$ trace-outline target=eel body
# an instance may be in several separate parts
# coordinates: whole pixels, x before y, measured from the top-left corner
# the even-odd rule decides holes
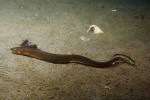
[[[26,40],[18,47],[11,48],[12,53],[15,54],[27,56],[33,58],[39,59],[41,60],[50,62],[56,64],[64,64],[73,63],[77,63],[93,67],[102,68],[106,67],[110,67],[116,65],[120,63],[126,63],[132,66],[136,65],[135,64],[134,60],[132,59],[128,56],[121,54],[116,54],[112,57],[113,58],[107,61],[103,61],[99,62],[86,57],[80,55],[76,55],[72,54],[73,55],[65,54],[55,54],[46,52],[39,49],[38,49],[36,44],[32,44],[27,40]]]

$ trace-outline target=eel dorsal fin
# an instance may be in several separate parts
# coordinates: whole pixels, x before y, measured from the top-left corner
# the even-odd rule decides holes
[[[25,42],[24,40],[20,46],[21,47],[28,47],[37,49],[37,45],[32,43],[33,42],[31,42],[27,40],[25,40]]]

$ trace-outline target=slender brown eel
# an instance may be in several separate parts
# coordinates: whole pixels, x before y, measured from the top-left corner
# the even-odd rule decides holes
[[[77,63],[93,67],[101,68],[108,67],[116,65],[120,63],[126,63],[132,66],[136,65],[135,64],[134,60],[133,60],[128,56],[121,54],[115,54],[110,60],[101,62],[95,61],[91,59],[80,55],[76,55],[72,54],[73,55],[61,54],[54,54],[43,51],[39,49],[38,49],[36,44],[32,44],[27,40],[26,40],[18,47],[11,48],[12,53],[20,55],[28,56],[29,57],[39,59],[45,61],[46,61],[57,64],[64,64],[73,63]]]

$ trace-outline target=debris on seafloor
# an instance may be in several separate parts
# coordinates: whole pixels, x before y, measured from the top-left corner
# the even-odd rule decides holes
[[[108,89],[109,89],[110,91],[111,87],[112,86],[106,86],[103,88]]]
[[[82,36],[79,38],[83,41],[90,41],[90,38],[89,38]]]
[[[116,9],[112,9],[112,12],[116,12],[117,10]]]
[[[91,32],[95,34],[100,34],[105,33],[96,25],[91,25],[87,31],[87,32]]]
[[[73,53],[69,52],[68,51],[68,55],[71,55]]]

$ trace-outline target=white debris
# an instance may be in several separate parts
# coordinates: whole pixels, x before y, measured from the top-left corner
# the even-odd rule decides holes
[[[97,25],[91,25],[87,31],[87,32],[91,32],[95,34],[99,34],[104,33]]]
[[[112,88],[110,86],[106,86],[103,88],[108,89],[110,90]]]
[[[38,14],[35,14],[36,17],[38,17]]]
[[[90,41],[90,38],[85,37],[83,36],[79,37],[82,39],[80,40],[86,41]]]
[[[117,10],[116,9],[112,9],[112,12],[116,12]]]
[[[73,53],[69,52],[67,53],[70,55]]]

